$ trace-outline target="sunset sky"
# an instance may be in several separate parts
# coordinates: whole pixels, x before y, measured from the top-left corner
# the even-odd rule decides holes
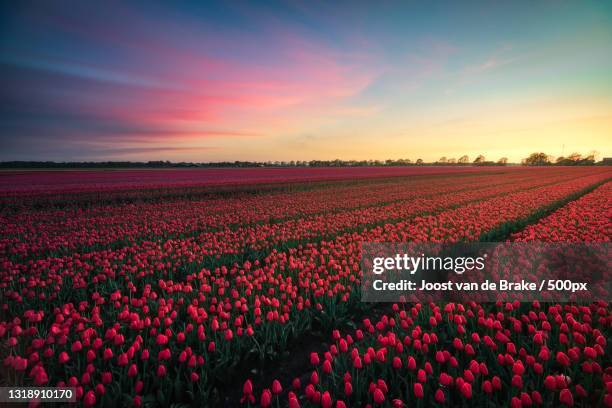
[[[612,1],[588,1],[388,2],[236,2],[216,3],[196,2],[18,1],[0,5],[0,160],[162,160],[185,161],[421,158],[425,160],[483,154],[494,161],[503,155],[516,162],[535,150],[559,156],[565,144],[565,153],[599,151],[603,157],[612,155]]]

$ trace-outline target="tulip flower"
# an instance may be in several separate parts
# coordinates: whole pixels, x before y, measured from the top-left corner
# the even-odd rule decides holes
[[[280,382],[279,381],[275,379],[272,384],[272,393],[275,395],[277,395],[281,393],[283,389]]]
[[[566,388],[560,391],[559,397],[559,401],[564,405],[569,406],[573,406],[574,402],[573,400],[573,396],[570,390]]]
[[[414,383],[413,388],[414,394],[416,398],[423,398],[424,396],[424,391],[423,387],[421,383]]]
[[[332,399],[330,393],[327,391],[325,391],[321,396],[321,406],[324,408],[331,408],[332,406]]]
[[[83,402],[84,406],[89,407],[94,406],[96,403],[97,402],[95,394],[93,391],[88,391],[85,395],[83,399]]]
[[[70,359],[69,355],[65,352],[61,352],[59,356],[58,360],[60,364],[64,364],[68,362]]]
[[[261,396],[260,401],[260,407],[265,408],[271,406],[272,400],[272,394],[269,389],[264,389]]]
[[[158,366],[157,371],[157,376],[160,377],[164,377],[166,374],[167,370],[165,365],[162,364]]]
[[[466,382],[460,388],[461,393],[465,398],[470,399],[472,396],[472,388],[470,383]]]

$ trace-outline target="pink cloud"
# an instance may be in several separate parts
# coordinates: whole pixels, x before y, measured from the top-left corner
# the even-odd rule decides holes
[[[216,54],[213,49],[228,49],[239,46],[240,35],[230,31],[227,37],[216,35],[212,46],[203,28],[188,23],[179,27],[173,19],[151,23],[147,17],[124,6],[117,5],[116,15],[129,22],[129,26],[110,20],[108,25],[86,25],[80,20],[57,16],[38,15],[36,22],[44,24],[124,57],[98,58],[95,62],[63,56],[60,74],[78,76],[80,71],[86,74],[78,80],[85,84],[64,92],[73,92],[72,96],[59,101],[56,106],[100,123],[105,122],[115,125],[86,131],[91,138],[104,139],[106,130],[108,139],[125,137],[131,140],[189,140],[206,138],[262,137],[281,127],[299,126],[321,117],[359,115],[372,111],[371,107],[352,107],[349,101],[369,86],[382,71],[381,64],[366,51],[347,53],[325,46],[292,29],[280,24],[265,25],[274,33],[274,42],[266,48],[266,57],[250,59],[239,53],[239,59]],[[195,41],[184,43],[181,38],[202,39],[202,45]],[[61,64],[47,57],[48,65]]]

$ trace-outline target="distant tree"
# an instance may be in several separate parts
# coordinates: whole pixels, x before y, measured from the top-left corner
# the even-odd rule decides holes
[[[476,164],[483,164],[481,163],[485,162],[485,157],[482,155],[478,155],[474,161],[473,163]]]
[[[506,165],[508,163],[508,159],[507,157],[504,157],[500,158],[497,162],[497,164],[502,165]]]
[[[422,165],[423,164],[423,160],[420,158],[416,160],[416,164],[418,165]]]
[[[591,152],[591,153],[581,160],[580,163],[582,165],[592,165],[595,163],[596,159],[596,152]]]
[[[458,159],[458,163],[462,164],[466,164],[469,163],[469,157],[467,155],[463,155]]]
[[[575,152],[571,154],[566,158],[572,162],[577,163],[582,159],[582,155],[579,153]]]
[[[559,156],[555,161],[556,166],[557,165],[564,166],[574,166],[579,164],[579,161],[576,161],[572,160],[568,157]]]
[[[442,156],[438,161],[437,163],[441,164],[445,164],[447,163],[447,159],[446,156]]]
[[[530,154],[530,156],[523,160],[524,165],[534,166],[549,165],[550,163],[550,157],[546,154],[542,152],[538,152],[540,153],[534,153]]]
[[[449,158],[447,162],[447,163],[452,164],[454,164],[458,161],[454,158]]]
[[[593,161],[597,161],[600,155],[600,153],[596,150],[592,150],[588,153],[587,158],[592,157]]]

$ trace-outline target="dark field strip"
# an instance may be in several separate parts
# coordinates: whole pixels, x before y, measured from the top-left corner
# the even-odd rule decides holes
[[[28,213],[30,221],[35,225],[48,222],[47,218],[52,217],[53,222],[58,224],[70,220],[74,217],[83,218],[113,217],[121,207],[136,212],[158,203],[163,202],[169,210],[174,203],[186,202],[199,206],[205,206],[210,203],[223,204],[229,201],[239,203],[248,198],[271,202],[280,197],[285,197],[289,194],[284,191],[274,191],[270,192],[263,191],[255,191],[251,194],[242,194],[238,191],[229,197],[218,197],[212,196],[201,199],[195,196],[193,200],[184,199],[174,200],[146,201],[135,203],[111,205],[102,205],[98,207],[86,208],[76,208],[72,210],[61,210],[47,209],[36,211],[24,208],[24,212]],[[305,188],[298,191],[289,191],[292,197],[296,197],[296,200],[309,198],[306,194],[315,192],[328,193],[331,200],[335,200],[336,196],[352,192],[359,192],[361,187],[371,187],[367,191],[377,191],[382,188],[404,185],[411,183],[435,181],[437,179],[443,180],[459,178],[463,182],[465,178],[477,180],[484,176],[489,176],[488,172],[480,174],[462,174],[451,177],[426,176],[418,177],[406,177],[390,179],[346,182],[341,185],[319,185],[309,189]],[[314,213],[299,213],[289,217],[280,217],[278,221],[312,214]],[[210,211],[207,215],[212,215],[226,212],[226,208],[218,208]],[[345,207],[338,207],[339,211],[359,207],[350,205]],[[515,176],[522,176],[519,172]],[[370,205],[377,205],[376,201]],[[141,193],[146,195],[146,190]],[[378,202],[384,202],[383,198]],[[246,224],[234,224],[238,226]]]
[[[76,252],[84,254],[97,251],[114,250],[145,243],[162,243],[170,240],[196,238],[201,234],[208,232],[221,231],[214,228],[197,229],[168,234],[159,235],[154,233],[127,240],[119,240],[108,243],[102,243],[91,245],[83,245],[76,248],[66,248],[60,251],[50,250],[29,255],[28,259],[42,259],[46,257],[64,257]],[[456,194],[467,191],[480,191],[489,187],[485,185],[465,186],[460,185],[445,192],[423,194],[423,196],[394,200],[390,202],[379,202],[362,208],[378,208],[404,202],[408,204],[417,199],[430,198],[446,194]],[[280,245],[275,248],[284,250],[319,239],[332,239],[339,234],[350,232],[354,228],[346,228],[330,234],[324,234],[315,238],[289,242]],[[327,214],[336,215],[347,214],[351,211],[359,211],[362,207],[350,209],[343,208],[337,211],[317,213],[306,216],[289,217],[285,220],[269,223],[271,225],[293,220],[307,220]],[[359,228],[369,228],[386,224],[392,224],[402,220],[390,216],[373,222],[361,224]],[[576,179],[581,176],[569,175],[561,180],[544,180],[527,188],[535,188],[554,184],[558,182]],[[536,177],[529,177],[494,184],[496,187],[500,186],[524,183],[531,180],[537,181],[541,179]],[[266,254],[259,251],[245,248],[242,260],[258,258]],[[266,225],[260,221],[259,223],[245,224],[245,227],[261,225]],[[237,230],[244,226],[230,226],[228,230]],[[18,261],[21,257],[11,255],[10,259]],[[508,190],[508,192],[518,191],[518,188]],[[228,262],[232,262],[237,257],[233,256]],[[435,214],[439,209],[428,214]],[[10,234],[4,238],[11,238]],[[416,216],[425,214],[416,214]],[[492,195],[484,197],[492,197]]]
[[[74,207],[83,208],[93,208],[105,205],[115,205],[164,201],[194,200],[207,199],[220,199],[241,196],[248,196],[275,193],[289,193],[342,186],[364,185],[378,183],[382,180],[392,183],[398,180],[423,179],[436,179],[452,177],[464,177],[500,174],[506,174],[513,170],[491,169],[476,171],[459,171],[450,173],[418,174],[343,179],[269,182],[269,183],[205,185],[166,185],[162,187],[139,186],[112,191],[83,191],[17,192],[8,192],[0,193],[0,212],[10,214],[20,211],[31,210],[65,209]]]
[[[82,232],[84,227],[89,228],[95,233],[97,229],[116,228],[127,226],[141,226],[146,231],[138,241],[155,240],[159,233],[147,233],[146,230],[155,227],[151,222],[163,225],[174,220],[183,221],[185,217],[192,218],[195,223],[202,217],[213,217],[208,221],[213,221],[216,214],[223,216],[234,206],[239,205],[238,209],[252,203],[270,202],[273,208],[279,206],[275,202],[278,197],[282,201],[291,196],[294,204],[302,199],[317,200],[321,201],[325,199],[324,194],[328,193],[332,200],[340,199],[346,195],[346,199],[338,202],[337,208],[331,208],[331,212],[324,210],[325,206],[319,211],[314,212],[310,211],[285,214],[282,207],[278,207],[274,217],[270,216],[255,220],[246,219],[239,222],[227,220],[217,226],[213,225],[160,235],[169,239],[189,235],[189,231],[194,231],[192,235],[208,230],[235,229],[241,226],[275,224],[305,217],[312,217],[319,214],[339,212],[385,204],[385,199],[374,200],[370,206],[357,203],[346,205],[353,202],[351,195],[358,194],[365,188],[370,191],[380,191],[382,196],[387,187],[404,186],[409,183],[422,183],[432,179],[426,177],[401,180],[389,178],[373,185],[371,179],[365,186],[352,183],[339,188],[327,187],[289,194],[285,193],[258,194],[228,198],[214,198],[207,201],[182,200],[168,203],[164,201],[161,207],[152,202],[145,202],[93,208],[76,208],[72,210],[58,210],[54,209],[34,211],[26,208],[18,213],[0,215],[0,238],[30,241],[30,234],[37,234],[37,228],[50,239],[62,233],[62,229],[69,235],[76,229]],[[206,212],[188,212],[175,214],[173,203],[183,206],[191,204],[201,208]],[[121,245],[114,245],[110,242],[100,242],[100,250],[109,245],[118,249]],[[75,251],[79,248],[66,247],[64,251]],[[129,245],[133,240],[118,240]],[[23,226],[27,226],[26,232],[20,232]],[[228,201],[231,208],[226,208]],[[177,207],[180,212],[183,207]],[[91,220],[89,224],[82,223]],[[81,245],[82,249],[88,245]],[[367,186],[372,185],[374,190]],[[108,222],[103,221],[108,217]]]
[[[66,248],[61,251],[50,250],[33,254],[27,259],[41,259],[47,257],[62,257],[77,252],[82,254],[90,252],[106,250],[117,250],[128,246],[139,245],[145,242],[157,242],[162,243],[169,240],[194,238],[206,232],[218,232],[228,230],[237,230],[241,228],[255,227],[265,225],[281,224],[290,221],[305,221],[327,215],[334,216],[371,208],[379,208],[404,203],[408,204],[418,199],[432,198],[446,194],[455,194],[470,191],[479,191],[489,188],[489,186],[477,184],[467,186],[460,184],[444,192],[431,192],[422,195],[388,201],[380,201],[358,207],[340,208],[334,210],[311,213],[306,216],[302,215],[297,215],[279,218],[267,223],[262,221],[249,223],[229,225],[225,228],[197,228],[190,230],[160,235],[155,233],[139,236],[135,239],[125,240],[120,240],[92,245],[83,245],[76,248]],[[494,184],[497,187],[541,180],[536,177],[526,177]],[[390,217],[371,223],[360,224],[360,227],[368,228],[389,223],[395,223],[401,219]],[[565,181],[579,178],[569,176],[563,180],[543,181],[528,188],[534,188],[551,185],[560,181]],[[351,230],[351,227],[346,229],[322,236],[323,239],[330,239],[340,234]],[[10,235],[4,237],[24,240],[27,238],[20,234]],[[310,242],[312,240],[303,240],[292,244],[293,246]],[[507,192],[517,191],[519,187],[511,189]],[[14,260],[18,261],[19,257],[10,256]],[[285,250],[291,246],[282,246]],[[394,182],[393,186],[398,185]]]
[[[347,192],[360,191],[359,187],[372,187],[367,191],[388,187],[392,189],[396,186],[419,182],[429,182],[438,179],[444,180],[457,178],[462,182],[467,178],[477,180],[482,177],[491,175],[483,173],[484,174],[465,174],[442,178],[435,176],[410,177],[406,177],[373,181],[366,183],[345,183],[341,186],[335,185],[324,185],[316,186],[310,189],[302,189],[298,191],[255,191],[251,194],[243,194],[237,193],[228,197],[220,197],[212,196],[204,198],[195,197],[191,199],[163,200],[155,201],[145,201],[137,203],[121,204],[88,208],[85,213],[82,208],[78,208],[73,211],[61,210],[54,210],[26,211],[34,215],[35,224],[46,222],[45,217],[52,216],[57,223],[69,220],[75,216],[86,218],[113,216],[118,208],[125,207],[137,212],[154,204],[162,202],[170,206],[176,203],[187,202],[199,206],[204,206],[211,203],[238,202],[242,201],[246,198],[254,198],[260,200],[266,200],[271,202],[280,197],[284,197],[288,194],[299,197],[300,194],[316,192],[328,192],[330,200],[335,200],[337,196]],[[270,222],[281,222],[285,220],[330,212],[347,210],[372,206],[389,202],[383,199],[361,206],[357,205],[341,206],[335,209],[313,213],[300,213],[289,216],[281,216],[270,220]],[[217,209],[209,211],[208,215],[223,213],[227,209]],[[518,174],[514,175],[535,179],[542,177]],[[239,223],[230,225],[233,226],[249,225],[249,220],[246,224]]]

